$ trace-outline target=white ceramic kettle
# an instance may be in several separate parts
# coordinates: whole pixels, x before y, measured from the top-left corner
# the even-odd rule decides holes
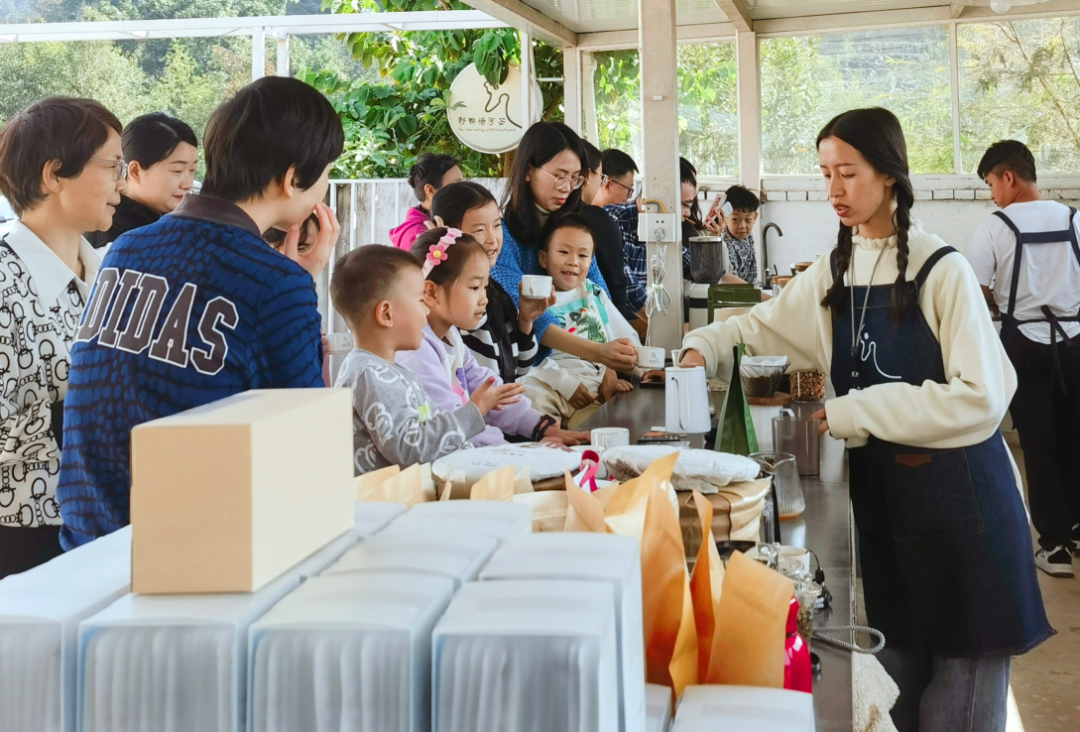
[[[702,366],[688,368],[678,367],[669,367],[665,369],[665,430],[677,434],[702,434],[711,430],[710,405],[705,370]]]

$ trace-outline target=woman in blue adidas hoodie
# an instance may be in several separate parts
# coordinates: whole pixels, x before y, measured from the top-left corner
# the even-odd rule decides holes
[[[522,274],[546,274],[539,266],[537,255],[542,230],[549,216],[575,212],[581,207],[581,188],[587,175],[585,149],[579,136],[562,123],[539,122],[526,130],[514,160],[503,201],[503,246],[490,276],[518,303]],[[599,344],[575,337],[557,325],[550,314],[546,313],[534,322],[534,331],[541,347],[553,349],[624,372],[632,372],[637,358],[635,348],[625,339]],[[594,258],[587,277],[608,291]]]

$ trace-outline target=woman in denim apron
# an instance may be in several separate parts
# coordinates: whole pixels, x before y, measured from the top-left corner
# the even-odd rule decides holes
[[[824,429],[848,442],[850,493],[857,527],[868,621],[886,636],[887,647],[879,657],[902,691],[892,717],[901,732],[1000,732],[1005,726],[1010,657],[1030,650],[1051,634],[1036,579],[1027,519],[1010,456],[997,428],[1016,386],[1016,377],[990,322],[977,281],[963,257],[910,218],[913,197],[903,135],[896,117],[882,108],[850,111],[833,119],[818,136],[818,151],[826,189],[841,225],[836,248],[786,287],[780,297],[742,316],[688,334],[681,362],[716,369],[740,340],[756,355],[789,355],[795,368],[818,368],[829,373],[837,396],[819,413]]]

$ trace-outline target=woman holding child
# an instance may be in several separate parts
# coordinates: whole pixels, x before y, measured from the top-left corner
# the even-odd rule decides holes
[[[575,212],[581,205],[581,189],[588,172],[582,140],[568,127],[559,123],[540,122],[526,131],[514,160],[503,202],[503,246],[490,275],[518,305],[522,274],[542,274],[538,258],[544,226],[549,217]],[[534,329],[540,345],[621,371],[633,371],[637,351],[629,341],[621,339],[600,343],[576,337],[557,325],[553,316],[546,313],[535,320]],[[606,292],[607,286],[594,260],[589,265],[588,278]]]

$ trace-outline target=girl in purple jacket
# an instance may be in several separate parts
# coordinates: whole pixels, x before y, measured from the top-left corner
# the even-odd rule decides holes
[[[493,371],[479,365],[462,340],[457,329],[474,330],[486,312],[487,298],[486,290],[490,267],[486,251],[476,240],[456,229],[436,228],[418,236],[411,251],[422,262],[426,279],[424,301],[429,311],[428,324],[424,329],[421,347],[415,351],[399,351],[394,361],[414,372],[435,405],[441,409],[455,410],[468,401],[473,390],[490,378],[499,386],[503,382]],[[588,439],[588,434],[561,430],[557,421],[534,410],[528,400],[522,396],[523,386],[509,393],[517,399],[493,410],[486,415],[487,430],[470,441],[476,446],[503,444],[507,435],[572,445]]]

